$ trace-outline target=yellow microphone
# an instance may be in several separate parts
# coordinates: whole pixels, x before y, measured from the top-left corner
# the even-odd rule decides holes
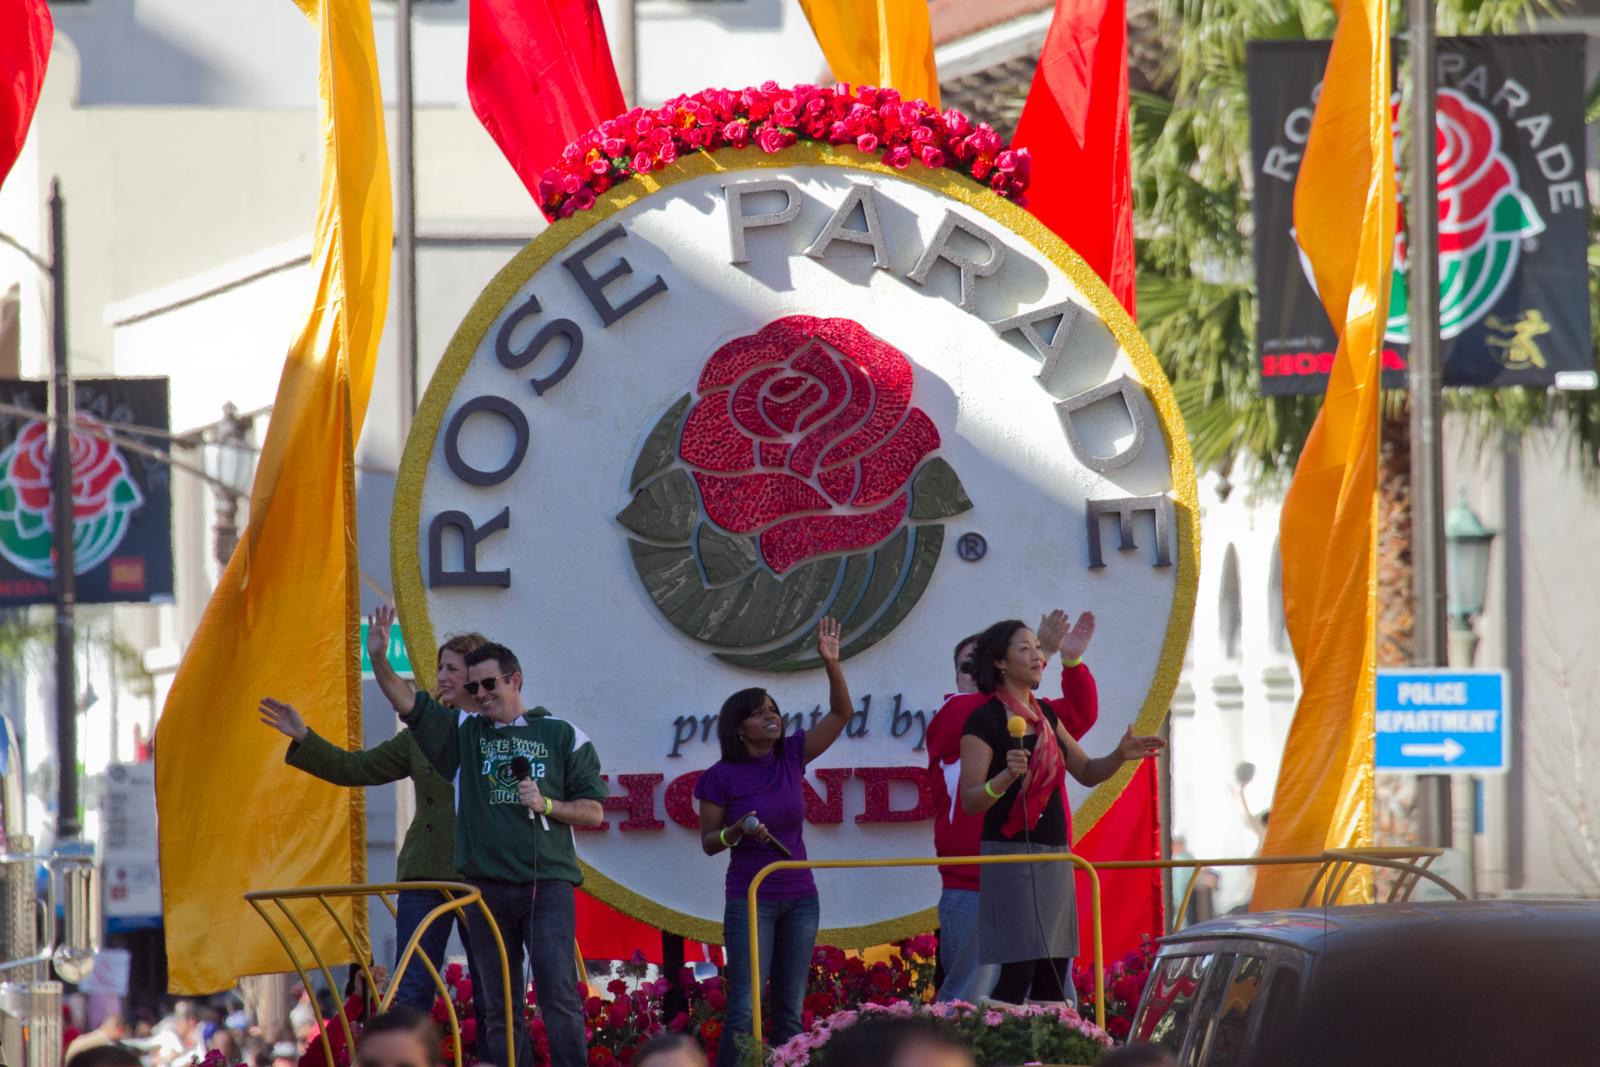
[[[1027,722],[1022,716],[1013,714],[1007,719],[1007,729],[1012,739],[1018,743],[1018,747],[1021,747],[1022,740],[1025,736],[1027,731]]]

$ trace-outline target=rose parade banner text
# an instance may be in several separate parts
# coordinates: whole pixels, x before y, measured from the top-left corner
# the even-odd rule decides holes
[[[1440,316],[1444,384],[1451,386],[1546,386],[1591,388],[1593,380],[1587,277],[1588,202],[1584,176],[1584,37],[1577,35],[1441,38],[1438,43],[1437,130]],[[1263,395],[1321,394],[1337,343],[1292,230],[1295,186],[1329,50],[1328,41],[1251,42],[1248,63],[1254,182],[1255,253],[1258,300],[1257,354]],[[1409,337],[1405,179],[1404,174],[1383,363],[1385,387],[1403,388]],[[1401,103],[1394,101],[1397,144]],[[1397,63],[1403,42],[1395,40]]]
[[[173,587],[170,469],[164,461],[126,446],[130,442],[164,450],[169,422],[167,378],[81,379],[74,381],[74,428],[71,445],[74,506],[73,541],[77,600],[81,603],[148,602],[171,598]],[[51,601],[54,563],[51,499],[51,448],[46,381],[0,381],[0,603],[0,608]]]

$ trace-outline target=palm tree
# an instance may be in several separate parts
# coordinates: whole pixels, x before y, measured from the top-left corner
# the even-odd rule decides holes
[[[1188,425],[1197,466],[1228,472],[1236,463],[1257,482],[1282,484],[1291,473],[1320,405],[1320,396],[1261,397],[1254,349],[1256,310],[1250,239],[1251,172],[1244,47],[1249,40],[1330,37],[1337,20],[1327,0],[1164,0],[1159,30],[1167,57],[1148,90],[1134,93],[1132,133],[1137,229],[1139,323],[1165,367]],[[1409,664],[1412,648],[1410,433],[1405,393],[1386,394],[1379,476],[1378,658],[1381,665]],[[1551,425],[1564,431],[1587,475],[1595,475],[1600,437],[1600,396],[1518,389],[1449,391],[1445,403],[1482,439]],[[1525,28],[1533,17],[1553,10],[1552,0],[1438,0],[1440,34],[1507,32]],[[1600,290],[1600,246],[1590,246],[1591,302]],[[1591,96],[1591,120],[1600,112],[1599,86]]]
[[[1250,247],[1250,157],[1244,46],[1250,40],[1331,36],[1336,18],[1324,0],[1167,0],[1161,29],[1169,58],[1149,91],[1135,93],[1132,136],[1138,220],[1139,322],[1165,366],[1187,421],[1198,466],[1225,470],[1242,460],[1257,480],[1282,481],[1291,472],[1320,405],[1320,396],[1262,398],[1253,358],[1256,311]],[[1404,393],[1386,395],[1380,507],[1384,530],[1381,596],[1387,612],[1380,638],[1385,663],[1409,660],[1409,427]],[[1549,395],[1544,389],[1450,391],[1446,404],[1482,435],[1561,424],[1589,470],[1594,470],[1600,434],[1600,399],[1591,393]],[[1440,0],[1440,33],[1488,33],[1523,28],[1532,17],[1550,11],[1550,0]],[[1600,276],[1600,247],[1591,251],[1591,274]]]

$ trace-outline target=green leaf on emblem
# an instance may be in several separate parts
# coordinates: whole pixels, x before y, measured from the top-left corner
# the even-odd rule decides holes
[[[682,468],[675,468],[640,488],[632,501],[616,518],[621,524],[644,537],[655,541],[679,544],[689,541],[699,509],[697,495],[689,475]]]
[[[112,493],[111,500],[113,506],[122,505],[136,505],[142,502],[138,489],[131,479],[123,477],[117,480]]]
[[[1501,196],[1493,208],[1493,231],[1500,235],[1529,236],[1543,230],[1543,224],[1526,193],[1519,190],[1513,190],[1506,195]]]
[[[681,429],[689,409],[691,397],[687,394],[673,404],[651,430],[641,448],[630,478],[629,490],[637,490],[642,484],[662,471],[676,460]]]
[[[912,481],[910,519],[917,521],[925,521],[946,518],[969,510],[973,507],[952,467],[942,458],[935,458],[922,466]]]
[[[742,578],[754,568],[759,558],[754,538],[731,536],[718,530],[708,523],[702,523],[696,532],[697,551],[707,582],[714,587]]]

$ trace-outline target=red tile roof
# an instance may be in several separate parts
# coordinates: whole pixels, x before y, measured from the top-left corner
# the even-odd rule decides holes
[[[935,46],[960,39],[980,31],[1026,15],[1048,10],[1053,7],[1053,0],[930,0],[929,7]]]

